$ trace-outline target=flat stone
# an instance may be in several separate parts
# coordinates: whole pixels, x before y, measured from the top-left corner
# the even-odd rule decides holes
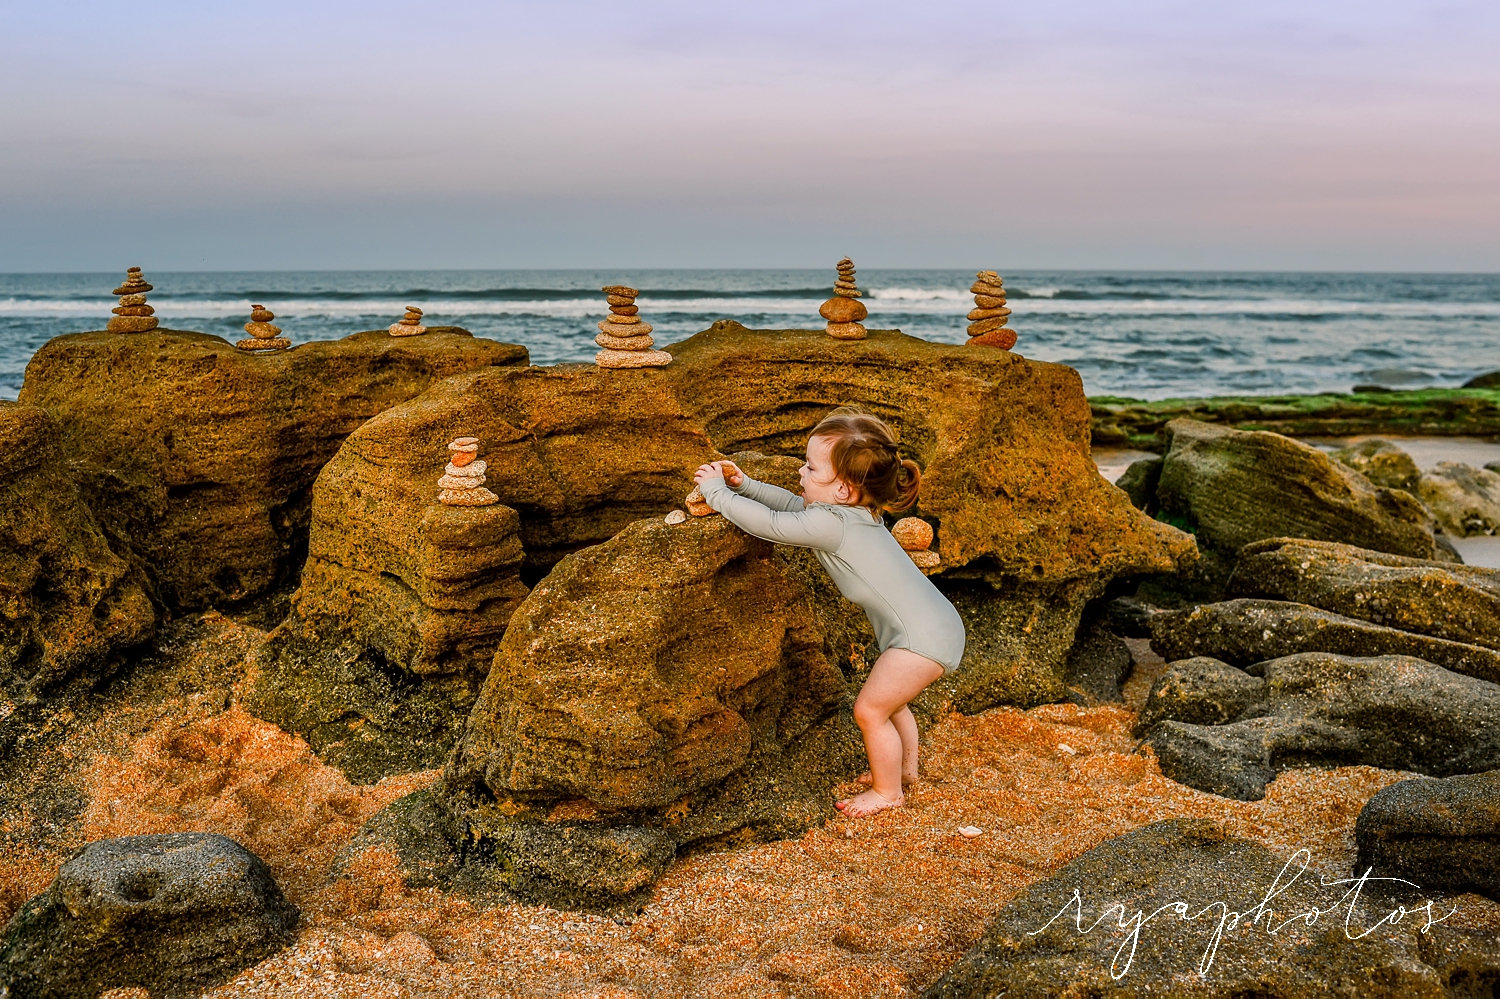
[[[132,333],[149,331],[158,328],[159,320],[153,316],[119,316],[109,319],[106,328],[108,332],[119,333]]]
[[[427,332],[427,328],[423,325],[409,325],[399,322],[391,325],[388,329],[389,334],[394,337],[408,337],[422,335]]]
[[[598,322],[597,326],[600,331],[606,334],[618,337],[644,336],[652,332],[654,328],[648,323],[643,322],[629,323],[620,323],[608,320]]]
[[[966,342],[966,346],[986,346],[1009,350],[1015,345],[1017,338],[1015,331],[1009,328],[1001,328],[972,337]]]
[[[837,287],[834,290],[834,295],[837,297],[853,299],[861,297],[860,291]]]
[[[908,551],[908,555],[919,568],[928,569],[934,569],[941,566],[940,553],[929,550],[921,550],[919,551]]]
[[[260,305],[252,305],[251,321],[256,322],[267,323],[274,319],[274,313]]]
[[[134,282],[128,282],[113,290],[112,294],[123,296],[128,295],[142,295],[153,290],[153,286],[144,281],[138,281]]]
[[[595,343],[601,347],[614,350],[637,351],[650,349],[654,343],[654,338],[649,335],[618,337],[602,332],[594,336]]]
[[[479,438],[471,436],[457,437],[447,446],[450,451],[457,452],[472,453],[477,452],[479,445]]]
[[[639,295],[639,291],[633,287],[622,285],[610,285],[601,289],[606,295],[633,300]]]
[[[640,308],[633,304],[617,304],[610,302],[609,312],[618,316],[636,316]]]
[[[979,336],[1004,327],[1008,317],[1003,315],[995,318],[983,319],[968,324],[967,331],[970,336]]]
[[[829,322],[838,323],[850,323],[857,322],[867,317],[868,313],[867,307],[858,299],[836,296],[823,303],[819,310],[820,316]]]
[[[466,477],[482,479],[487,469],[487,463],[483,460],[476,460],[466,466],[457,466],[450,461],[445,467],[445,474],[451,476]]]
[[[695,517],[702,517],[714,515],[718,512],[707,503],[699,487],[695,486],[687,495],[684,500],[688,513]]]
[[[478,476],[444,475],[438,479],[437,484],[442,490],[460,490],[477,488],[483,485],[486,479],[482,474]]]
[[[244,325],[245,332],[258,339],[271,339],[281,334],[281,328],[266,322],[260,322],[252,321]]]
[[[237,341],[236,346],[239,350],[250,351],[276,351],[291,348],[291,340],[283,338],[271,338],[267,339],[251,338]]]
[[[154,308],[148,305],[138,305],[128,306],[122,305],[110,310],[114,315],[123,316],[149,316],[154,315]]]
[[[665,523],[672,525],[676,525],[686,522],[688,518],[688,514],[684,511],[680,509],[674,509],[666,514],[664,518]]]
[[[1011,314],[1011,309],[1001,306],[990,308],[975,308],[968,313],[966,318],[973,322],[998,318],[1003,319]]]
[[[609,349],[603,349],[595,354],[595,363],[600,367],[617,369],[666,366],[671,363],[672,355],[660,350],[636,351],[621,351]]]
[[[137,306],[146,304],[147,300],[147,295],[143,294],[132,294],[122,295],[119,301],[119,305],[124,306]]]
[[[628,325],[645,324],[636,314],[620,314],[611,309],[611,314],[606,321],[614,323],[618,325]]]
[[[861,324],[856,322],[844,323],[829,322],[826,327],[827,334],[831,337],[842,340],[858,340],[865,339],[867,335],[867,329]]]
[[[1006,305],[1007,300],[1004,295],[996,296],[977,294],[974,297],[975,305],[981,308],[998,308]]]
[[[291,944],[299,918],[298,909],[286,900],[265,863],[237,843],[221,835],[187,832],[126,837],[93,842],[63,864],[50,887],[20,908],[0,939],[0,995],[38,999],[71,999],[125,986],[146,989],[154,996],[179,999],[198,995]]]
[[[451,455],[449,464],[461,469],[475,461],[477,455],[473,452],[460,450]]]
[[[975,282],[971,285],[970,292],[977,296],[982,295],[992,297],[1004,297],[1005,293],[1002,283]]]
[[[609,294],[606,299],[607,304],[611,306],[618,306],[629,307],[633,305],[635,300],[634,295],[628,296]]]
[[[486,506],[498,503],[498,496],[486,488],[480,487],[471,487],[459,489],[443,489],[438,496],[439,502],[445,505],[463,507],[475,507]]]

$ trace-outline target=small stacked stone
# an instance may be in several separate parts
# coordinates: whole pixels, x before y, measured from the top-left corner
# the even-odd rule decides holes
[[[602,349],[595,354],[596,365],[606,368],[633,368],[665,366],[672,361],[671,355],[663,351],[651,349],[654,341],[650,334],[653,327],[639,318],[635,299],[639,293],[637,289],[621,285],[610,285],[601,290],[606,294],[610,315],[598,324],[599,333],[594,341]]]
[[[438,496],[439,503],[452,506],[473,507],[490,505],[498,502],[498,496],[484,487],[487,464],[481,460],[476,460],[479,447],[478,438],[468,436],[455,439],[448,446],[451,456],[438,483],[441,490]]]
[[[157,328],[159,321],[154,315],[154,310],[147,302],[146,293],[152,290],[152,286],[143,279],[141,267],[129,267],[125,282],[112,292],[120,297],[118,306],[112,310],[113,316],[107,323],[107,331],[121,333],[142,332]]]
[[[855,280],[855,267],[850,258],[846,257],[837,263],[838,277],[834,286],[834,296],[823,303],[818,313],[827,320],[826,331],[830,337],[848,340],[864,339],[867,335],[866,328],[859,322],[868,316],[868,311],[864,304],[857,300],[860,296]]]
[[[423,310],[413,306],[408,306],[402,319],[388,327],[389,334],[394,337],[401,337],[421,335],[427,333],[427,327],[421,324]]]
[[[924,570],[937,568],[941,564],[940,553],[930,550],[934,534],[931,526],[916,516],[899,519],[890,532],[918,567]]]
[[[703,517],[717,514],[716,510],[708,504],[700,488],[695,485],[684,501],[688,513],[695,517]]]
[[[1005,326],[1011,311],[1006,305],[1006,298],[1002,280],[996,271],[991,270],[979,271],[971,290],[975,297],[976,308],[966,314],[970,322],[968,327],[969,345],[992,346],[1007,350],[1015,345],[1017,338],[1015,331]]]
[[[240,350],[255,351],[281,350],[290,347],[290,340],[280,337],[281,329],[269,322],[275,317],[273,313],[260,304],[252,304],[251,321],[244,326],[244,330],[250,334],[250,339],[240,340],[236,345]]]

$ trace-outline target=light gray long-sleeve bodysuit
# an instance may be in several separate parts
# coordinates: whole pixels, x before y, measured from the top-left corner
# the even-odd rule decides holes
[[[965,628],[955,608],[911,560],[880,519],[867,508],[823,503],[806,504],[803,498],[782,488],[746,477],[739,487],[730,487],[722,477],[706,478],[699,487],[709,505],[751,535],[774,542],[811,548],[842,594],[865,611],[875,631],[880,652],[892,647],[907,649],[940,663],[946,672],[958,668],[966,644]]]

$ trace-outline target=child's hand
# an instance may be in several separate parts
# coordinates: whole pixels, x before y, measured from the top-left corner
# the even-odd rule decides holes
[[[736,487],[740,486],[744,480],[744,474],[732,460],[726,459],[712,463],[719,467],[729,486]]]
[[[694,475],[694,483],[700,485],[706,479],[723,476],[722,471],[717,467],[717,463],[706,463],[699,466]]]

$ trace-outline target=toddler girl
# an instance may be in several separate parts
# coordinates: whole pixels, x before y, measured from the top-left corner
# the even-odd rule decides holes
[[[749,478],[730,460],[700,465],[694,477],[707,503],[747,533],[775,542],[810,547],[844,596],[864,609],[874,629],[880,653],[854,704],[854,717],[861,730],[870,764],[870,790],[835,805],[848,816],[860,817],[904,804],[903,786],[917,777],[918,733],[908,702],[947,670],[958,668],[965,644],[965,629],[957,612],[893,538],[881,519],[880,510],[903,511],[915,504],[921,475],[914,461],[900,459],[892,430],[877,417],[843,406],[813,428],[799,473],[802,496]]]

